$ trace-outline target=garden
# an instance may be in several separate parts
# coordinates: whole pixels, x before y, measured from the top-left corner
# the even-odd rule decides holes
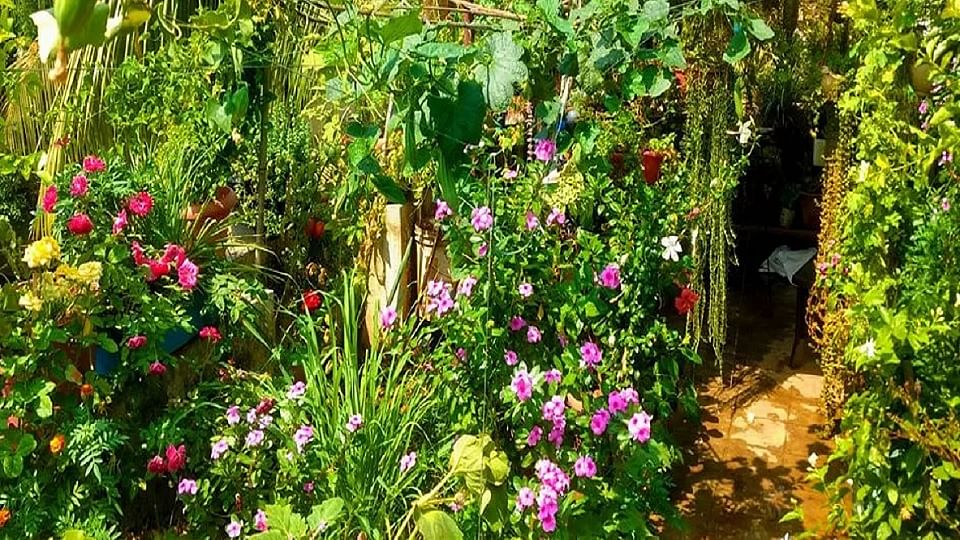
[[[609,538],[957,538],[960,520],[960,163],[960,1],[956,0],[432,0],[428,2],[329,0],[0,0],[0,521],[0,538],[125,539],[212,538],[310,539]]]

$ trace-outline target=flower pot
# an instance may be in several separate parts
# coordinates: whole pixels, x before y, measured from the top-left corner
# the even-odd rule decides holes
[[[213,199],[202,204],[192,203],[189,205],[186,213],[186,219],[191,221],[198,220],[202,221],[209,220],[219,221],[225,219],[232,211],[238,203],[238,198],[234,190],[227,186],[221,186],[215,189],[215,194]]]
[[[648,185],[653,185],[660,179],[661,171],[661,166],[665,155],[658,151],[648,149],[643,151],[642,156],[642,164],[645,180]]]

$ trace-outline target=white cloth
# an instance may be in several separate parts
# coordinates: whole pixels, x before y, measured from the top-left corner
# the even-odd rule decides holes
[[[793,284],[793,276],[806,264],[815,257],[817,251],[816,248],[810,248],[798,250],[791,250],[787,245],[781,245],[774,250],[771,254],[760,266],[759,272],[772,273],[777,274],[786,278],[789,283]]]

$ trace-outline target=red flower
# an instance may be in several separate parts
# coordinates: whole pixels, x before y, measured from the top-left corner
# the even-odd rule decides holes
[[[143,346],[147,343],[147,337],[142,335],[137,335],[129,338],[127,342],[128,348],[133,349],[137,349]]]
[[[105,170],[106,166],[104,161],[99,157],[95,155],[88,155],[83,160],[83,167],[84,171],[88,173],[92,173],[101,172]]]
[[[45,213],[52,213],[57,202],[58,198],[58,192],[56,186],[52,185],[47,188],[44,194],[42,201],[42,207]]]
[[[181,246],[174,244],[167,244],[164,252],[159,261],[166,264],[174,263],[174,266],[178,267],[182,264],[186,257],[185,251]]]
[[[93,224],[88,215],[84,214],[76,214],[69,219],[67,223],[67,227],[70,232],[76,235],[85,235],[91,232],[93,228]]]
[[[312,290],[306,290],[303,294],[303,302],[305,307],[308,312],[319,308],[322,303],[322,298],[319,292]]]
[[[255,410],[258,415],[264,415],[269,413],[272,409],[275,403],[274,399],[267,398],[263,398],[257,406]]]
[[[199,332],[200,337],[209,341],[215,343],[221,340],[221,335],[218,329],[214,326],[207,326],[202,328]]]
[[[134,241],[131,245],[131,251],[135,264],[139,266],[147,264],[148,261],[145,256],[143,248],[139,244],[138,242]]]
[[[165,460],[161,456],[157,455],[148,461],[147,468],[148,472],[155,474],[161,474],[165,473],[167,468]]]
[[[684,287],[681,291],[679,295],[675,300],[674,304],[676,309],[680,315],[685,315],[692,310],[694,306],[699,299],[699,295],[688,287]]]
[[[174,473],[184,467],[187,458],[185,445],[182,444],[178,446],[169,445],[165,452],[167,464],[167,472]]]
[[[168,368],[162,363],[158,361],[154,361],[156,362],[151,363],[148,369],[148,374],[154,376],[161,376],[165,374]]]
[[[80,395],[83,400],[92,396],[94,392],[93,386],[89,384],[83,384],[80,388]]]
[[[146,280],[151,282],[156,280],[159,278],[168,274],[170,269],[169,264],[156,260],[150,259],[145,262],[149,269],[149,273]]]
[[[153,200],[151,196],[148,192],[139,192],[131,197],[128,203],[129,210],[134,214],[140,217],[146,216],[152,208],[153,204]]]

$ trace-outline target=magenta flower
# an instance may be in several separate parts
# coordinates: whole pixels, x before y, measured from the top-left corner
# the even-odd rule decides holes
[[[941,157],[938,162],[938,165],[942,167],[947,165],[948,163],[952,163],[953,159],[953,153],[948,151],[943,151]]]
[[[42,201],[42,207],[45,213],[49,213],[53,212],[58,199],[58,194],[56,186],[52,185],[47,188],[44,194]]]
[[[186,478],[182,478],[179,483],[177,491],[179,495],[183,495],[187,494],[192,495],[196,495],[198,490],[198,486],[195,480]]]
[[[273,420],[272,416],[268,414],[261,416],[258,422],[259,429],[264,429],[271,425]]]
[[[533,387],[533,380],[525,369],[520,369],[514,376],[510,386],[511,390],[515,393],[519,401],[523,402],[531,398]]]
[[[210,456],[212,460],[218,460],[229,448],[229,442],[225,439],[221,439],[211,444],[211,452]]]
[[[525,221],[527,230],[530,231],[534,230],[539,227],[539,221],[536,215],[532,211],[527,211]]]
[[[439,296],[447,289],[447,285],[444,281],[440,280],[429,280],[427,286],[426,291],[427,295],[431,297],[435,297]]]
[[[129,338],[127,342],[127,347],[130,349],[138,349],[146,345],[147,341],[147,337],[143,335],[136,335]]]
[[[162,363],[157,360],[149,365],[148,370],[148,374],[152,376],[161,376],[165,374],[168,368]]]
[[[922,115],[926,114],[928,110],[929,106],[929,104],[925,98],[924,100],[922,100],[918,106],[918,112]]]
[[[535,501],[535,497],[533,492],[529,487],[524,487],[519,490],[516,500],[516,506],[518,510],[522,511],[529,507],[533,505]]]
[[[639,396],[636,390],[631,387],[621,390],[619,393],[620,398],[628,405],[632,403],[633,404],[639,404]]]
[[[404,473],[414,467],[416,463],[416,452],[411,452],[401,457],[399,467],[401,473]]]
[[[611,414],[615,414],[626,411],[628,404],[618,391],[614,390],[608,396],[608,410]]]
[[[568,344],[568,338],[563,333],[559,333],[557,337],[559,345],[562,347],[566,347]]]
[[[574,465],[574,473],[576,477],[593,478],[596,474],[596,465],[590,456],[587,455],[578,457]]]
[[[302,453],[304,447],[314,438],[314,429],[308,425],[302,425],[296,432],[294,436],[294,441],[297,447],[298,452]]]
[[[148,261],[145,256],[143,249],[138,242],[135,241],[131,243],[131,254],[133,258],[136,265],[138,266],[147,264]]]
[[[565,419],[562,418],[554,424],[547,438],[550,443],[554,444],[555,447],[559,449],[563,443],[565,430]]]
[[[469,297],[472,295],[473,289],[478,282],[477,278],[472,276],[468,276],[459,282],[457,290],[457,294]]]
[[[493,216],[489,207],[483,206],[474,209],[471,214],[471,223],[475,230],[475,231],[480,232],[487,230],[493,225]]]
[[[129,199],[127,207],[133,214],[139,217],[144,217],[151,211],[153,204],[153,200],[151,196],[148,192],[139,192]]]
[[[204,339],[213,343],[219,342],[222,338],[222,337],[217,327],[213,326],[206,326],[200,329],[198,334],[200,338]]]
[[[254,519],[254,528],[258,531],[263,532],[268,530],[268,526],[267,517],[264,511],[258,508],[255,514]]]
[[[225,528],[225,532],[229,538],[238,538],[242,533],[243,522],[231,521]]]
[[[650,439],[650,424],[652,417],[648,415],[645,411],[641,411],[634,414],[627,422],[628,431],[634,440],[643,443]]]
[[[542,437],[543,431],[540,426],[534,426],[529,433],[527,437],[527,443],[528,447],[533,447],[537,445]]]
[[[346,425],[346,429],[351,433],[355,432],[362,426],[363,422],[362,416],[359,414],[353,414],[349,419]]]
[[[87,194],[89,187],[89,183],[87,177],[81,174],[73,177],[71,182],[70,193],[72,197],[81,197]]]
[[[544,374],[544,379],[547,383],[551,383],[551,384],[560,382],[562,378],[561,372],[557,369],[551,369]]]
[[[517,178],[518,174],[518,170],[510,169],[509,168],[504,170],[503,175],[504,179],[513,179]]]
[[[504,359],[505,363],[509,366],[515,366],[518,362],[518,356],[516,352],[512,350],[506,350],[504,355]]]
[[[380,315],[380,321],[381,327],[385,330],[391,328],[397,320],[397,314],[396,309],[391,306],[387,306],[381,310]]]
[[[610,418],[610,413],[605,409],[598,409],[593,415],[590,422],[590,428],[593,433],[598,436],[604,433],[607,428]]]
[[[556,225],[561,226],[565,224],[566,218],[563,210],[556,208],[552,208],[546,220],[547,226]]]
[[[453,214],[452,210],[449,206],[445,201],[441,199],[437,199],[435,202],[435,217],[434,215],[436,221],[441,221]]]
[[[514,332],[518,331],[524,328],[527,324],[525,320],[519,316],[515,316],[510,319],[509,324],[509,329]]]
[[[523,298],[527,298],[531,296],[534,291],[533,286],[529,283],[524,282],[520,284],[518,288],[518,292]]]
[[[542,414],[545,421],[554,422],[564,418],[565,408],[565,403],[563,397],[555,394],[551,399],[545,402],[542,407]]]
[[[173,264],[176,268],[182,265],[186,259],[186,252],[184,248],[176,244],[167,244],[165,247],[164,252],[159,261],[165,264]]]
[[[299,399],[305,395],[306,385],[303,381],[297,381],[288,388],[287,397],[290,399]]]
[[[106,167],[104,160],[94,154],[84,157],[82,164],[83,170],[87,173],[96,173],[104,171]]]
[[[113,222],[112,229],[112,234],[117,235],[121,233],[125,228],[127,226],[128,222],[127,214],[125,209],[121,209],[118,213]]]
[[[235,425],[239,423],[241,419],[238,406],[235,405],[228,408],[225,415],[229,426]]]
[[[538,343],[541,339],[542,335],[540,331],[537,326],[530,325],[527,329],[527,341],[530,343]]]
[[[600,278],[600,282],[602,286],[611,289],[617,289],[621,286],[620,270],[618,264],[610,263],[601,271]]]
[[[181,265],[177,269],[179,285],[186,290],[191,290],[196,286],[199,270],[197,266],[188,259],[185,259]]]
[[[488,253],[489,248],[488,244],[485,242],[483,243],[482,243],[478,249],[478,255],[481,257],[485,257]]]
[[[534,154],[537,159],[544,162],[548,162],[552,160],[557,150],[556,143],[551,139],[547,138],[545,139],[539,139],[535,145]]]
[[[248,447],[257,447],[263,442],[264,438],[264,432],[258,429],[250,431],[247,435],[245,439],[245,445]]]
[[[309,494],[313,492],[315,487],[313,482],[311,481],[304,483],[303,488],[304,492]]]
[[[582,345],[580,349],[581,359],[580,365],[589,369],[593,369],[602,362],[602,352],[598,345],[588,341]]]
[[[81,236],[88,234],[93,230],[93,224],[90,218],[87,214],[81,213],[73,216],[67,221],[67,229],[72,233],[76,235]]]
[[[256,410],[256,408],[251,408],[248,412],[246,416],[247,423],[250,424],[254,424],[257,420],[258,414]]]
[[[947,212],[951,209],[951,205],[949,199],[946,198],[946,197],[942,198],[942,199],[940,204],[942,211]]]
[[[455,352],[456,357],[461,361],[465,360],[467,356],[467,352],[464,348],[460,347]]]

